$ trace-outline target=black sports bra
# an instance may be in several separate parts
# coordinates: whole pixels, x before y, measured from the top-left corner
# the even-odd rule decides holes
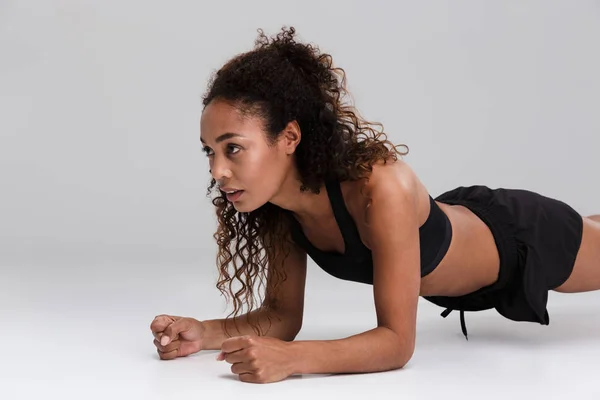
[[[344,240],[345,248],[345,254],[322,251],[313,246],[304,234],[300,224],[291,214],[292,239],[302,248],[303,248],[315,263],[326,272],[335,277],[345,280],[373,284],[373,268],[371,251],[362,242],[357,227],[346,207],[338,181],[328,181],[326,187],[332,209]],[[423,277],[433,271],[443,258],[449,248],[452,236],[452,228],[448,218],[430,195],[430,214],[424,224],[419,228],[420,244],[421,276]]]

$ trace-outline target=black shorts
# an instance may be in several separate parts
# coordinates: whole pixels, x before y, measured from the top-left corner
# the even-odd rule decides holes
[[[577,254],[582,241],[583,217],[566,203],[530,191],[519,189],[492,189],[485,186],[477,185],[466,187],[460,187],[442,194],[435,199],[439,202],[454,205],[463,205],[475,213],[490,229],[494,237],[500,256],[500,270],[497,282],[467,295],[455,297],[439,296],[427,296],[423,298],[447,309],[442,315],[447,316],[451,310],[460,310],[464,336],[467,330],[464,326],[464,311],[477,311],[495,308],[502,316],[515,321],[536,322],[545,325],[550,324],[547,308],[548,291],[557,287],[566,281],[572,272]]]

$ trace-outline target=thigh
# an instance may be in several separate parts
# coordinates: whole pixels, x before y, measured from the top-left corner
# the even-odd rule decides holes
[[[600,289],[600,223],[587,217],[583,217],[583,234],[580,248],[577,254],[573,269],[568,279],[561,285],[553,289],[559,292],[570,293],[591,291]]]

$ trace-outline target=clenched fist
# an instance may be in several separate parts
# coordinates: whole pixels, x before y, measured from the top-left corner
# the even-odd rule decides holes
[[[293,352],[288,342],[272,337],[244,335],[227,339],[222,343],[221,352],[216,359],[220,361],[224,360],[232,365],[231,372],[238,375],[240,380],[244,382],[259,383],[268,383],[280,381],[293,374],[295,368],[294,363],[298,358]]]
[[[206,329],[202,322],[192,318],[166,315],[162,314],[155,317],[150,326],[150,328],[154,336],[154,343],[160,358],[164,360],[173,359],[177,357],[184,357],[202,350],[202,344],[204,333]]]

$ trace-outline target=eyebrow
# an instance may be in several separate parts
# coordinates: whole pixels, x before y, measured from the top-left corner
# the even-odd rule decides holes
[[[236,133],[229,132],[225,133],[216,138],[216,143],[219,143],[225,140],[236,137],[243,137],[243,135]],[[206,143],[205,142],[201,137],[200,139],[202,143]]]

